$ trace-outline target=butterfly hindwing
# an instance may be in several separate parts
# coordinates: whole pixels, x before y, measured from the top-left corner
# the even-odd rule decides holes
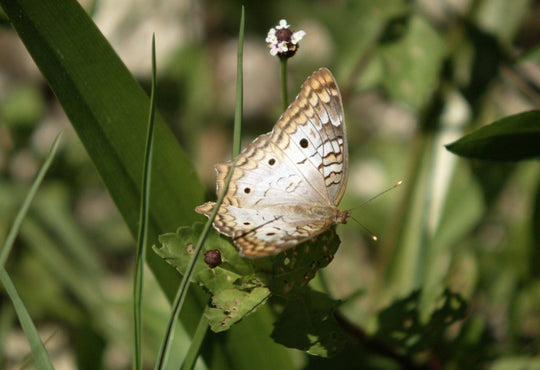
[[[326,69],[320,69],[307,79],[296,99],[278,121],[273,131],[277,144],[282,143],[279,139],[282,132],[287,132],[289,137],[289,146],[283,145],[287,150],[303,152],[307,161],[300,160],[296,165],[303,169],[308,161],[317,168],[322,177],[322,187],[321,191],[325,192],[330,203],[337,206],[344,194],[348,173],[348,152],[345,126],[341,96],[337,85],[331,73]]]

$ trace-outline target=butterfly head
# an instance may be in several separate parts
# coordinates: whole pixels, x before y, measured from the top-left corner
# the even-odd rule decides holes
[[[349,212],[350,211],[337,209],[336,211],[335,222],[336,223],[338,223],[345,224],[350,216],[351,216],[351,213]]]

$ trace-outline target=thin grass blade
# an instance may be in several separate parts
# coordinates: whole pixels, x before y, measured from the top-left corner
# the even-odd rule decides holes
[[[245,16],[244,17],[245,11],[242,5],[238,40],[237,59],[237,72],[235,114],[234,120],[233,153],[233,159],[241,152],[241,136],[243,116],[243,42],[244,38]]]
[[[34,198],[41,183],[46,173],[52,162],[58,147],[62,133],[59,133],[54,140],[48,155],[42,166],[38,172],[34,181],[33,182],[29,192],[22,205],[7,236],[1,251],[0,252],[0,271],[4,268],[5,264],[21,225],[27,213],[31,203]]]
[[[48,155],[44,163],[38,172],[27,196],[24,201],[6,238],[0,254],[0,279],[13,304],[24,332],[30,344],[31,350],[38,368],[43,369],[54,369],[51,362],[35,326],[24,304],[4,267],[6,261],[24,219],[42,181],[53,160],[59,144],[62,133],[59,133],[54,140]]]
[[[148,128],[143,172],[141,204],[139,228],[137,242],[136,269],[135,271],[133,299],[134,311],[134,338],[135,342],[134,361],[135,369],[142,369],[142,295],[143,283],[148,227],[148,212],[150,199],[151,179],[155,111],[156,107],[156,86],[157,82],[156,69],[155,40],[155,35],[153,35],[152,42],[152,85],[150,101],[150,108],[148,120]]]
[[[36,368],[41,369],[54,369],[47,352],[32,320],[29,313],[19,295],[8,274],[4,269],[0,269],[0,279],[13,304],[23,330],[30,344],[31,351],[35,361]]]

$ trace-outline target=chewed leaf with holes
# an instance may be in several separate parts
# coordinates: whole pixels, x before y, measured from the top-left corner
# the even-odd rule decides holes
[[[292,301],[288,301],[282,313],[275,324],[272,337],[275,341],[288,347],[306,351],[311,354],[323,357],[331,357],[340,351],[344,346],[346,342],[344,336],[335,319],[333,313],[339,303],[331,299],[325,294],[308,289],[305,289],[303,295]]]
[[[282,115],[270,133],[261,135],[243,149],[234,162],[217,163],[217,195],[222,192],[228,172],[232,170],[232,177],[213,224],[219,232],[230,237],[243,256],[262,257],[281,252],[323,233],[337,223],[345,223],[350,215],[348,211],[337,209],[345,191],[348,173],[348,154],[345,124],[341,96],[336,82],[329,69],[321,68],[310,76],[304,83],[298,96]],[[216,206],[216,202],[208,202],[196,208],[196,211],[209,217]]]
[[[260,305],[265,303],[270,294],[269,290],[264,287],[257,287],[249,291],[243,291],[236,289],[228,289],[217,292],[212,298],[211,307],[207,307],[205,314],[211,328],[215,332],[219,332],[227,330],[235,323],[239,321],[250,313],[257,309]]]
[[[331,229],[315,238],[310,240],[271,258],[254,260],[254,265],[259,274],[264,278],[264,268],[262,264],[267,260],[272,261],[271,272],[266,283],[273,294],[288,299],[297,299],[297,296],[304,294],[304,289],[309,281],[313,278],[318,270],[328,265],[333,258],[339,246],[340,241],[333,227]]]
[[[212,296],[206,314],[212,330],[227,330],[232,325],[256,310],[272,294],[291,300],[297,300],[305,294],[306,286],[320,268],[324,267],[332,260],[340,242],[335,230],[332,228],[326,232],[281,254],[253,260],[241,257],[229,241],[221,237],[215,232],[210,233],[206,242],[205,251],[216,249],[220,251],[223,263],[212,269],[201,259],[196,266],[192,282],[202,285]],[[182,227],[175,233],[160,235],[161,246],[153,248],[157,253],[182,274],[184,274],[190,261],[193,249],[202,230],[202,225],[197,223],[190,227]]]
[[[221,290],[234,287],[234,281],[243,275],[253,273],[253,269],[247,261],[239,256],[234,247],[227,241],[219,237],[218,233],[210,233],[206,242],[203,253],[210,250],[219,249],[223,263],[214,269],[210,268],[201,257],[195,268],[192,281],[199,284],[211,293]],[[177,232],[161,235],[159,239],[161,246],[154,246],[154,251],[182,274],[187,270],[194,249],[202,230],[202,223],[196,223],[191,227],[185,227],[179,228]]]
[[[252,283],[241,286],[236,282],[247,276],[254,276],[254,270],[249,261],[240,257],[234,247],[227,241],[221,238],[216,232],[209,234],[203,252],[216,249],[220,251],[222,263],[211,269],[201,257],[196,265],[192,280],[204,287],[212,296],[211,305],[206,308],[205,313],[213,330],[218,331],[227,330],[232,325],[257,309],[270,295],[269,289],[261,286],[260,282],[254,278],[249,279]],[[186,271],[192,256],[194,247],[202,231],[202,224],[197,223],[190,227],[182,227],[175,233],[161,235],[159,239],[161,243],[160,247],[154,246],[154,251],[183,275]]]
[[[382,311],[378,316],[378,330],[375,337],[394,347],[401,348],[410,353],[416,353],[430,348],[444,340],[444,333],[446,328],[453,323],[464,318],[466,314],[467,305],[461,296],[446,289],[437,302],[437,307],[427,322],[423,324],[420,320],[418,308],[421,296],[420,291],[415,291],[407,297],[397,301],[387,308]]]

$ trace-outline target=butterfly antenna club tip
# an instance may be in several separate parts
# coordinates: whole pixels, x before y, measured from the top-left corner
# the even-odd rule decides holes
[[[372,240],[376,242],[378,241],[378,237],[373,233],[365,226],[356,219],[354,217],[350,217],[363,229],[367,232]]]

